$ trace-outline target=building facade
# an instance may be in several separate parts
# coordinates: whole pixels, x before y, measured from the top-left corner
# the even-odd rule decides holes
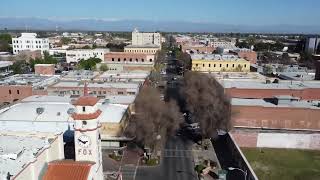
[[[156,54],[158,50],[162,49],[159,47],[161,46],[153,45],[147,45],[141,46],[133,45],[129,45],[125,47],[124,48],[124,52],[131,53],[135,53],[140,54],[138,53],[147,54]]]
[[[27,50],[33,51],[40,50],[42,54],[45,51],[49,51],[49,39],[47,38],[37,38],[37,34],[35,33],[21,33],[21,36],[17,38],[12,38],[13,55],[14,54],[18,54],[22,51]]]
[[[139,46],[149,44],[157,45],[157,46],[161,47],[161,34],[159,33],[155,33],[139,32],[136,28],[132,33],[132,45],[137,45]]]
[[[67,63],[75,62],[79,62],[82,59],[87,60],[87,59],[95,57],[101,59],[103,61],[104,61],[104,57],[106,53],[110,52],[110,50],[108,49],[75,49],[73,50],[67,50],[66,53],[66,59]]]
[[[235,56],[215,55],[209,55],[197,54],[191,56],[192,60],[192,71],[207,72],[250,72],[250,62]]]

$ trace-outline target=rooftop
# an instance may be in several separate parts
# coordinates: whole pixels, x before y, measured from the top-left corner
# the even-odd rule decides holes
[[[99,100],[98,98],[90,96],[84,96],[79,98],[75,101],[74,105],[77,106],[92,106],[96,105],[96,104]]]
[[[238,56],[230,54],[226,54],[222,55],[218,54],[192,54],[191,56],[192,60],[207,60],[224,61],[245,61],[247,60],[238,57]]]
[[[160,46],[153,44],[146,44],[144,45],[130,45],[124,47],[126,48],[160,48]]]
[[[51,162],[48,164],[48,168],[43,178],[43,180],[69,180],[73,179],[80,180],[87,180],[90,173],[91,168],[94,163],[92,162],[80,162],[69,160],[64,160],[62,161],[55,161]]]
[[[118,83],[110,82],[91,82],[88,84],[88,88],[112,88],[129,89],[133,89],[137,92],[140,85],[136,83],[128,83],[116,82]],[[84,83],[83,83],[79,81],[60,81],[52,86],[53,88],[62,87],[84,87]]]
[[[51,143],[53,142],[55,137],[51,135],[45,135],[37,136],[25,134],[16,135],[10,134],[6,134],[2,133],[0,136],[0,179],[6,179],[8,171],[13,176],[17,175],[21,171],[22,171],[24,167],[35,160],[35,159],[44,149],[49,148]]]
[[[54,96],[32,96],[22,101],[22,102],[0,110],[0,131],[24,131],[26,130],[32,132],[63,132],[69,129],[68,128],[72,129],[74,121],[71,116],[75,111],[75,106],[73,105],[65,99],[61,102],[57,102],[60,97],[55,100]],[[98,119],[101,123],[120,123],[126,111],[127,111],[128,105],[112,104],[105,102],[98,102],[96,107],[102,111]]]
[[[18,74],[4,78],[0,80],[0,85],[30,85],[34,88],[45,88],[50,85],[56,82],[58,82],[59,78],[59,76],[47,76],[32,74]]]
[[[105,100],[110,103],[113,104],[130,104],[134,102],[135,101],[136,95],[109,95],[107,96],[106,96]]]
[[[294,98],[293,98],[291,102],[289,96],[287,97],[275,97],[275,98],[283,100],[290,100],[286,103],[280,103],[277,105],[273,103],[265,101],[264,99],[246,99],[236,98],[232,98],[231,104],[235,106],[255,106],[270,107],[279,108],[283,107],[300,108],[315,109],[320,110],[320,107],[317,107],[320,102],[320,101],[304,101],[302,100],[300,101]]]
[[[63,80],[89,80],[94,78],[99,75],[99,72],[86,70],[77,70],[73,71],[70,71],[65,74],[60,78]]]
[[[320,88],[320,82],[316,81],[290,81],[280,80],[279,83],[266,83],[266,81],[256,80],[248,80],[228,79],[219,79],[220,83],[226,88],[230,88],[249,89],[297,89],[316,88]]]

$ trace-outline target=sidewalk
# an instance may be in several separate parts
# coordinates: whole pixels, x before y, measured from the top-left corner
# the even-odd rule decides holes
[[[217,157],[214,149],[210,140],[208,139],[207,139],[203,141],[202,145],[194,144],[192,147],[193,154],[195,165],[195,166],[198,165],[202,164],[203,165],[207,167],[207,168],[203,170],[204,172],[203,179],[206,180],[211,180],[215,179],[211,177],[208,173],[209,171],[213,171],[214,173],[218,174],[218,172],[221,168],[219,161]],[[212,168],[210,167],[210,163],[206,165],[204,163],[204,161],[213,162],[214,162],[215,166],[216,167]],[[204,145],[208,146],[207,147],[207,149],[204,148]]]

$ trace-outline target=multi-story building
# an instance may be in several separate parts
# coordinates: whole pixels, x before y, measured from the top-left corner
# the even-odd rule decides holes
[[[109,52],[110,52],[110,50],[106,48],[104,49],[100,49],[101,48],[97,49],[79,49],[67,50],[66,53],[66,59],[67,63],[75,62],[79,62],[82,59],[86,60],[90,58],[95,57],[100,58],[103,62],[104,60],[104,55]]]
[[[57,76],[47,76],[49,75],[44,76],[31,74],[19,74],[21,75],[16,75],[5,78],[0,81],[0,104],[9,104],[20,100],[33,95],[46,95],[47,93],[46,89],[50,85],[58,81],[59,77]]]
[[[21,36],[17,38],[12,38],[12,40],[13,54],[17,54],[22,51],[27,50],[33,51],[40,50],[42,54],[45,51],[49,51],[49,39],[47,38],[37,38],[37,34],[35,33],[21,33]]]
[[[210,42],[210,45],[215,48],[219,48],[218,47],[226,49],[230,49],[235,48],[235,42],[229,41],[212,41],[214,42]]]
[[[192,71],[207,72],[227,72],[225,71],[232,72],[249,72],[250,70],[250,62],[238,57],[238,56],[231,55],[227,55],[207,54],[195,54],[191,56],[192,60]]]
[[[161,47],[161,34],[156,32],[155,33],[139,32],[136,28],[132,33],[132,45],[137,45],[139,46],[149,44],[153,44],[158,46]]]
[[[149,45],[129,45],[125,47],[124,48],[124,52],[132,53],[136,53],[151,54],[156,54],[157,51],[161,49],[160,46],[152,44],[147,44]]]
[[[105,57],[104,61],[108,66],[110,70],[122,71],[133,71],[137,70],[148,71],[152,70],[154,64],[155,56],[154,54],[135,53],[121,52],[111,52],[105,54]]]

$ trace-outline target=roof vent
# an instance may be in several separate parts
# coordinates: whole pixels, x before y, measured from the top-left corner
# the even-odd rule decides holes
[[[36,109],[36,113],[39,115],[43,113],[44,112],[44,108],[42,107],[40,107]]]

